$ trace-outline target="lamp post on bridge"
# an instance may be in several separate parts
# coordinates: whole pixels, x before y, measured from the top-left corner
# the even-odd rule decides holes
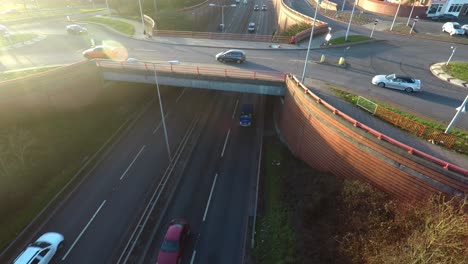
[[[153,63],[154,70],[154,74],[158,99],[160,108],[162,124],[164,132],[166,144],[169,160],[170,162],[172,159],[172,157],[169,143],[167,130],[165,120],[165,116],[164,114],[162,101],[160,93],[159,84],[158,80],[157,75],[156,65],[164,64],[162,63]],[[172,65],[179,64],[179,61],[175,60],[173,61],[166,62]]]
[[[319,7],[320,9],[321,0],[318,0],[315,11],[314,19],[313,22],[310,35],[306,57],[304,65],[303,72],[301,80],[301,83],[304,83],[305,77],[308,61],[310,51],[311,43],[313,39],[314,30],[315,26],[316,18]]]
[[[236,5],[235,4],[227,5],[221,5],[210,3],[209,6],[214,7],[221,7],[222,15],[221,26],[222,24],[221,29],[223,33],[224,31],[224,8],[227,7],[236,7]]]

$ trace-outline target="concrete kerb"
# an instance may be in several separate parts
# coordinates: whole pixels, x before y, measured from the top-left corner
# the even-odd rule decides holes
[[[468,82],[458,79],[448,74],[444,71],[442,67],[445,63],[446,62],[439,62],[441,63],[436,63],[430,66],[430,70],[433,75],[438,78],[442,80],[458,86],[464,88],[468,88]]]

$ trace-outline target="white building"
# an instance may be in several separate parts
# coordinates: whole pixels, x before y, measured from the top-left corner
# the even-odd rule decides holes
[[[453,15],[462,17],[463,16],[468,16],[468,0],[432,0],[430,3],[427,13],[428,17],[440,15],[445,14],[451,14]]]

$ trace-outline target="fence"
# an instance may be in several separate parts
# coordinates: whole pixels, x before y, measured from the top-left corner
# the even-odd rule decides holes
[[[235,78],[257,80],[277,82],[285,83],[285,73],[272,71],[257,71],[243,70],[235,68],[227,68],[206,66],[175,64],[171,64],[167,62],[159,63],[161,62],[139,62],[135,63],[125,62],[119,62],[108,60],[96,60],[97,67],[131,70],[149,71],[153,72],[155,69],[159,74],[160,72],[198,76],[207,76],[227,78]]]
[[[153,32],[153,36],[163,36],[176,37],[195,38],[208,39],[231,40],[252,41],[286,43],[289,43],[289,37],[285,36],[280,36],[248,34],[236,34],[224,33],[206,32],[184,31],[159,30],[158,30]]]
[[[383,120],[384,120],[408,132],[436,144],[442,145],[448,148],[453,149],[461,153],[468,154],[468,142],[465,138],[460,138],[454,135],[444,133],[443,131],[428,127],[418,122],[412,120],[399,114],[379,106],[373,102],[363,97],[359,96],[357,101],[357,105]]]

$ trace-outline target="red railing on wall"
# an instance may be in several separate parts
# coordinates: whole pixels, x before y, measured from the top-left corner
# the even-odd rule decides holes
[[[183,31],[159,30],[155,30],[153,35],[156,36],[182,37],[189,38],[219,39],[220,40],[231,40],[254,41],[267,42],[284,43],[288,43],[290,37],[282,36],[263,35],[251,34],[237,34],[225,33],[205,32]]]
[[[96,60],[96,64],[98,67],[131,70],[153,71],[170,73],[200,76],[208,76],[230,78],[235,78],[257,80],[279,82],[285,82],[286,73],[271,71],[253,71],[234,68],[221,67],[205,66],[191,65],[163,63],[139,62],[134,63],[126,62],[120,62],[109,60]]]
[[[319,97],[313,93],[305,86],[293,75],[287,75],[287,81],[291,81],[304,90],[305,93],[309,95],[318,103],[322,105],[328,109],[336,115],[342,118],[354,126],[362,129],[374,136],[380,140],[383,140],[399,148],[404,150],[408,153],[422,158],[435,164],[447,170],[455,172],[464,176],[468,176],[468,170],[432,156],[424,152],[418,150],[405,144],[400,142],[361,123],[342,112],[337,109],[331,105],[324,101]]]

